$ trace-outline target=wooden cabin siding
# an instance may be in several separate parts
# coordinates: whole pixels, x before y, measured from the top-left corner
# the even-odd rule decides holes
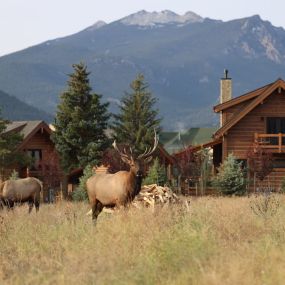
[[[264,134],[267,132],[266,127],[266,117],[285,117],[285,90],[278,94],[277,89],[273,94],[266,99],[263,103],[259,105],[243,118],[227,132],[224,137],[223,156],[224,159],[230,152],[238,159],[247,159],[248,153],[254,142],[254,133]],[[274,187],[275,191],[281,190],[280,189],[283,177],[285,177],[285,168],[274,168],[270,175],[266,179],[263,184]],[[230,115],[242,110],[241,104],[230,108],[227,111]]]
[[[42,159],[43,161],[48,160],[50,156],[53,152],[54,150],[54,146],[50,139],[50,135],[48,133],[44,132],[42,133],[40,129],[28,142],[27,144],[23,146],[22,150],[25,151],[34,149],[38,149],[42,151]]]
[[[228,121],[236,114],[242,111],[244,107],[248,105],[248,104],[253,101],[251,100],[246,101],[248,102],[243,102],[234,106],[231,107],[223,111],[223,117],[224,115],[223,124],[224,124]]]
[[[266,133],[266,117],[285,117],[285,93],[283,90],[280,94],[276,91],[263,102],[243,118],[227,132],[225,138],[227,145],[227,153],[233,153],[236,157],[240,159],[244,159],[247,157],[247,153],[249,149],[252,145],[254,141],[254,133]]]
[[[50,139],[50,135],[48,133],[44,132],[43,133],[39,130],[23,147],[22,145],[22,148],[27,149],[41,149],[54,148],[53,144]]]
[[[279,191],[281,190],[282,180],[284,179],[285,175],[285,168],[275,168],[270,174],[266,180],[265,183],[268,181],[268,184],[273,186],[275,189],[275,191]]]

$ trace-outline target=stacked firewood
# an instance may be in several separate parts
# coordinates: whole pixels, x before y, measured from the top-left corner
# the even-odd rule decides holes
[[[163,204],[175,203],[179,201],[178,197],[170,188],[166,187],[159,186],[156,184],[150,184],[152,185],[148,185],[142,186],[140,193],[137,195],[132,204],[136,207],[144,206],[147,207],[153,207],[158,204],[164,205]]]

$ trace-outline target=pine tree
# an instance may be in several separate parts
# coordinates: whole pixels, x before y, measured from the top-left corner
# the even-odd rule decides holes
[[[226,195],[243,195],[246,191],[246,183],[245,172],[242,168],[242,162],[238,162],[235,157],[231,154],[225,159],[225,160],[218,170],[218,173],[215,178],[213,182],[213,185],[219,189],[221,193],[225,194]]]
[[[167,177],[166,173],[165,168],[164,166],[160,164],[160,162],[158,158],[155,158],[152,165],[151,166],[148,171],[146,178],[143,180],[143,184],[145,185],[156,184],[162,186],[164,186],[167,181]]]
[[[108,146],[108,140],[105,133],[108,123],[109,115],[107,111],[108,103],[100,103],[102,96],[97,94],[93,93],[89,83],[89,73],[85,64],[82,63],[73,65],[74,71],[69,77],[67,90],[61,94],[54,125],[56,129],[51,139],[54,141],[56,148],[60,155],[62,168],[67,172],[72,169],[80,167],[84,168],[88,165],[94,165],[98,163],[102,156],[103,152]]]
[[[0,114],[0,163],[1,177],[3,180],[4,176],[4,169],[8,168],[16,163],[18,163],[23,166],[30,163],[31,162],[27,156],[26,154],[20,153],[16,151],[18,146],[22,140],[24,138],[23,137],[20,133],[16,132],[6,132],[7,126],[9,122],[8,120],[4,120],[1,116],[1,111]]]
[[[119,114],[113,116],[115,119],[112,127],[114,131],[114,137],[121,143],[132,146],[135,154],[138,154],[142,152],[153,144],[154,132],[154,128],[157,132],[161,131],[159,126],[162,119],[157,118],[158,114],[158,109],[155,108],[156,100],[148,89],[148,85],[144,80],[144,76],[140,73],[130,85],[131,92],[126,92],[121,101],[120,110]]]

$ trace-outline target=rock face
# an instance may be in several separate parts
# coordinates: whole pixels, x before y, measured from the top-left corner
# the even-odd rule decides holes
[[[91,72],[90,82],[95,92],[103,95],[103,99],[111,102],[111,111],[115,111],[120,99],[129,88],[130,83],[138,73],[143,73],[154,96],[159,99],[158,104],[165,129],[171,130],[218,125],[218,117],[212,113],[212,106],[218,103],[219,91],[219,81],[224,69],[229,69],[229,76],[233,78],[233,97],[248,92],[284,76],[285,64],[285,32],[283,28],[278,28],[256,16],[224,22],[200,17],[191,11],[181,16],[170,11],[154,12],[141,11],[109,24],[98,22],[82,31],[67,37],[49,41],[33,47],[0,58],[0,89],[30,104],[53,114],[59,100],[59,95],[65,88],[68,74],[72,72],[72,64],[84,61]]]
[[[182,24],[199,22],[203,22],[203,18],[196,14],[192,12],[188,12],[183,15],[179,15],[171,11],[167,10],[166,10],[159,12],[148,12],[144,10],[126,17],[119,21],[122,23],[126,25],[149,26],[151,27],[156,26],[161,27],[161,25],[171,23]]]

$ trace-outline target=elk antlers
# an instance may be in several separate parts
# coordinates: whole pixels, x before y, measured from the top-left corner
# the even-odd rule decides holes
[[[156,149],[158,144],[158,139],[157,134],[154,128],[154,144],[152,148],[146,148],[146,149],[143,154],[141,154],[136,158],[139,159],[145,159],[151,156]],[[133,155],[133,151],[131,147],[130,148],[130,156],[128,155],[126,150],[124,147],[123,151],[120,151],[118,147],[117,148],[116,140],[114,140],[113,144],[112,144],[114,148],[121,156],[121,157],[129,160],[133,158],[132,155]]]
[[[156,149],[158,144],[158,139],[157,134],[154,128],[154,135],[155,133],[154,140],[154,145],[153,147],[148,149],[147,147],[145,151],[143,154],[142,154],[138,156],[138,159],[145,159],[152,155]]]

